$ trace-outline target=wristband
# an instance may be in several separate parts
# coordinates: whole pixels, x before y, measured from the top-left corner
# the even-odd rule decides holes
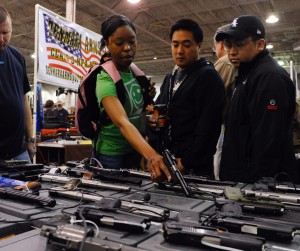
[[[35,143],[36,142],[36,138],[27,138],[27,142]]]

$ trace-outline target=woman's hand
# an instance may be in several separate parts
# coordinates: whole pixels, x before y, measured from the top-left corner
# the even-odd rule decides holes
[[[169,181],[171,180],[171,175],[166,166],[164,163],[163,158],[162,156],[156,153],[155,152],[147,161],[147,167],[151,175],[151,179],[155,182],[160,182],[166,179]]]

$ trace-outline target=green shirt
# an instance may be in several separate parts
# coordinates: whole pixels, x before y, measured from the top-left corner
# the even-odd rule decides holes
[[[143,108],[143,98],[142,94],[141,89],[137,81],[131,72],[127,73],[123,72],[119,72],[123,81],[125,88],[125,102],[123,105],[130,122],[140,131],[140,121]],[[98,140],[96,144],[96,148],[97,152],[107,155],[111,155],[115,156],[122,155],[129,153],[133,151],[132,147],[130,145],[121,133],[119,129],[112,123],[102,126]],[[101,106],[100,106],[102,99],[109,96],[113,96],[117,97],[117,93],[115,84],[107,73],[103,69],[97,76],[96,90],[96,94],[100,108],[101,112],[105,109]]]

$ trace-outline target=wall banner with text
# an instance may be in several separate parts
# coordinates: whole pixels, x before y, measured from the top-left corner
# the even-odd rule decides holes
[[[37,77],[38,82],[42,82],[64,87],[73,89],[77,89],[84,76],[93,65],[99,64],[100,58],[100,41],[102,36],[87,29],[75,23],[69,21],[43,8],[39,8],[38,15],[38,37],[37,58],[38,62]]]

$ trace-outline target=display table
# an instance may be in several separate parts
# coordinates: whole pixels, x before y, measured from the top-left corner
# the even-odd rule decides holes
[[[37,143],[37,163],[42,162],[47,163],[54,162],[60,164],[64,164],[68,161],[77,160],[81,160],[85,158],[92,158],[92,146],[91,141],[72,141],[62,140],[57,142],[45,142]]]

